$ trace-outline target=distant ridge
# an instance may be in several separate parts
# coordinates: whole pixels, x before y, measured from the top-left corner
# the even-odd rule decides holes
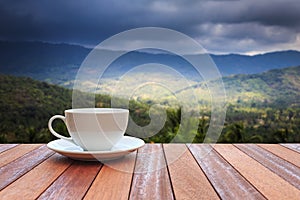
[[[54,44],[42,42],[14,42],[0,41],[0,73],[21,76],[25,76],[55,84],[67,87],[72,87],[72,83],[81,64],[92,49],[76,45],[66,44]],[[210,55],[223,76],[238,74],[255,74],[265,72],[272,69],[278,69],[287,67],[300,65],[300,52],[291,50],[285,51],[273,52],[251,56],[235,54],[221,55]],[[173,67],[176,71],[192,79],[195,73],[192,66],[180,57],[173,54],[144,52],[138,52],[131,52],[120,58],[115,62],[111,66],[107,77],[119,76],[136,66],[147,63],[156,62]]]
[[[219,68],[223,75],[242,74],[252,74],[264,72],[273,69],[283,68],[293,66],[300,66],[300,51],[289,50],[287,51],[279,51],[256,55],[252,56],[235,54],[223,55],[210,55],[216,64]]]

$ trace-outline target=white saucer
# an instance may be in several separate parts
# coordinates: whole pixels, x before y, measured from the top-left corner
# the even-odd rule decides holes
[[[115,146],[113,146],[111,150],[105,151],[84,151],[81,147],[76,145],[72,142],[63,139],[59,139],[49,142],[47,145],[48,148],[60,154],[71,158],[76,160],[91,161],[100,161],[111,160],[119,158],[124,156],[132,152],[141,147],[145,144],[144,141],[138,138],[128,136],[124,136]]]

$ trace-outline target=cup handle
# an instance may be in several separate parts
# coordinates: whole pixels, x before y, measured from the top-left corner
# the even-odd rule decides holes
[[[56,115],[54,116],[53,116],[50,118],[48,123],[48,127],[51,133],[58,138],[64,139],[66,140],[73,141],[71,137],[66,137],[61,135],[55,131],[52,127],[52,122],[56,119],[60,119],[65,122],[65,117],[61,115]]]

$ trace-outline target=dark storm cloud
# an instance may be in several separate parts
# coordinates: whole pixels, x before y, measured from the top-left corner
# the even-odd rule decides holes
[[[203,16],[206,21],[217,23],[238,23],[255,22],[266,25],[270,25],[291,26],[300,25],[299,18],[299,14],[300,6],[298,0],[256,0],[243,0],[239,1],[228,1],[208,2],[203,5]]]
[[[90,1],[78,0],[0,0],[0,39],[21,40],[42,40],[56,42],[66,42],[95,45],[114,34],[133,28],[147,26],[159,26],[174,29],[182,32],[199,40],[208,49],[212,51],[229,52],[241,52],[256,51],[260,49],[272,49],[279,45],[297,43],[300,39],[300,5],[298,0],[183,0],[142,0],[120,1],[114,0],[108,1],[88,0]],[[227,45],[226,48],[220,45]]]
[[[72,41],[85,42],[96,40],[100,37],[105,37],[115,32],[116,33],[128,26],[120,20],[115,20],[121,12],[115,12],[113,3],[107,3],[103,5],[94,1],[90,1],[89,4],[82,0],[76,1],[34,1],[23,0],[13,2],[9,1],[5,2],[1,1],[1,26],[6,28],[0,31],[1,37],[26,39],[55,40],[60,40],[70,42]]]

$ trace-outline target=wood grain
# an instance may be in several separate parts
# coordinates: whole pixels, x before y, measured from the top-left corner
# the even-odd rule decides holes
[[[0,147],[0,153],[1,153],[16,146],[18,146],[18,144],[1,144]]]
[[[169,178],[163,151],[161,144],[153,144],[149,145],[146,145],[138,150],[138,153],[134,173],[130,195],[129,199],[173,199],[173,195],[172,190],[171,183]]]
[[[223,199],[260,199],[264,198],[271,199],[299,199],[300,193],[299,185],[300,170],[299,166],[300,144],[218,144],[214,145],[202,144],[193,144],[189,145],[179,144],[147,144],[136,152],[122,159],[106,162],[104,167],[100,162],[88,162],[74,161],[51,151],[44,145],[0,144],[0,158],[2,166],[0,170],[0,199],[115,199]]]
[[[266,198],[271,199],[299,199],[300,191],[296,188],[284,180],[276,174],[272,172],[258,162],[253,159],[238,149],[234,146],[230,144],[219,144],[214,146],[214,149],[219,153],[241,174],[263,194]]]
[[[98,173],[102,165],[98,162],[85,162],[75,161],[58,179],[53,182],[51,186],[37,199],[69,199],[71,200],[82,199],[92,183],[95,177]]]
[[[208,144],[194,144],[189,147],[191,151],[197,160],[202,169],[221,198],[225,200],[228,199],[265,199],[258,191],[227,162]]]
[[[104,165],[94,181],[84,199],[87,200],[92,200],[97,199],[106,200],[116,199],[120,200],[125,199],[127,200],[129,195],[131,184],[136,157],[136,152],[134,152],[121,159],[110,161],[105,162]]]
[[[46,190],[49,185],[56,179],[69,167],[72,162],[72,160],[57,154],[55,154],[49,158],[20,178],[1,191],[0,192],[0,199],[21,199],[25,200],[26,199],[30,200],[31,199],[35,199],[45,190]]]
[[[219,199],[219,198],[214,189],[198,165],[196,161],[188,149],[185,144],[165,144],[163,145],[169,170],[174,193],[176,199]]]
[[[295,165],[300,168],[300,154],[292,150],[281,145],[275,144],[259,144],[257,145],[269,151],[275,155],[276,155]]]
[[[34,150],[29,152],[21,157],[0,168],[0,175],[1,173],[0,180],[0,190],[1,190],[8,185],[31,170],[36,166],[53,154],[54,152],[50,150],[45,145],[42,146]]]
[[[11,148],[6,151],[2,153],[1,152],[0,161],[0,167],[1,167],[24,155],[25,154],[41,146],[40,144],[21,144],[23,145],[19,145],[13,148]]]
[[[236,146],[245,153],[260,163],[271,171],[275,173],[283,179],[285,180],[295,187],[300,190],[300,169],[296,166],[271,153],[268,151],[261,148],[254,144],[246,144],[248,145],[241,144],[237,144],[234,146]]]
[[[297,152],[298,153],[300,153],[300,145],[298,144],[281,144],[281,145],[290,149]]]

